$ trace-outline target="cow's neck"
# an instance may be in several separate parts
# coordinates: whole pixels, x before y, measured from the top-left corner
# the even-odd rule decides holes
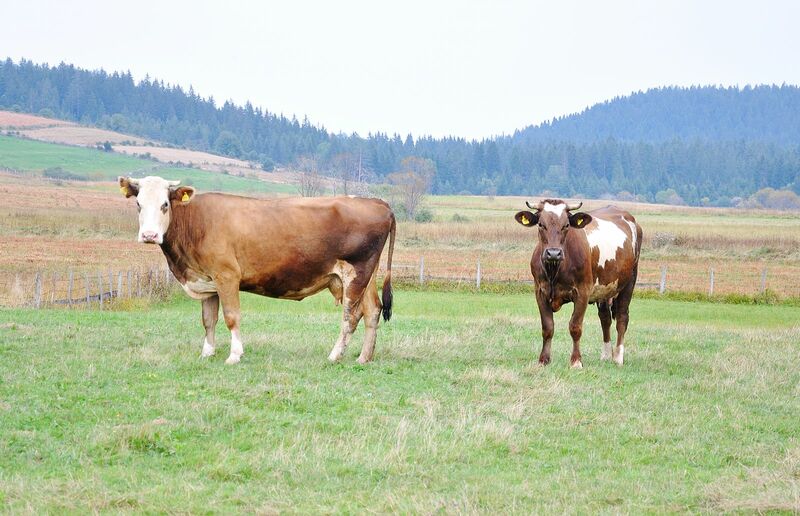
[[[187,206],[178,206],[172,208],[169,226],[163,237],[163,241],[161,247],[167,261],[170,269],[179,281],[185,282],[185,274],[188,267],[186,260],[190,255],[188,252],[190,244],[194,240],[191,229],[192,210]]]

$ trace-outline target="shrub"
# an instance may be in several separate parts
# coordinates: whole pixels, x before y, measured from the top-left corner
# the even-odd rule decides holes
[[[414,216],[414,220],[417,222],[425,223],[433,221],[433,214],[430,210],[425,208],[420,208]]]

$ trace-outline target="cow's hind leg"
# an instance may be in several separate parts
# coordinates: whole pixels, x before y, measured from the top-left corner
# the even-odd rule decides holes
[[[337,273],[342,283],[342,299],[343,313],[340,334],[328,357],[331,362],[335,362],[341,359],[357,326],[363,315],[362,306],[362,299],[365,288],[369,281],[369,277],[352,264],[342,261],[337,264]]]
[[[377,271],[375,271],[372,276],[368,285],[362,296],[361,304],[365,327],[365,334],[363,346],[357,361],[362,364],[366,363],[372,360],[376,343],[377,331],[381,315],[382,306],[377,292],[376,281]]]
[[[624,362],[624,342],[629,320],[629,306],[631,301],[638,270],[634,269],[633,278],[613,302],[612,309],[614,317],[616,321],[617,339],[616,347],[613,352],[613,360],[617,365],[622,366]]]
[[[222,305],[222,309],[225,322],[231,333],[231,343],[230,354],[225,363],[229,365],[239,363],[242,355],[244,354],[240,331],[240,305],[238,285],[238,281],[232,281],[222,282],[218,280],[218,294]]]
[[[354,300],[348,299],[346,295],[343,299],[343,311],[340,334],[328,357],[331,362],[335,362],[341,359],[345,352],[351,338],[362,316],[362,306],[359,298]]]
[[[218,320],[219,310],[219,296],[215,294],[201,301],[202,307],[202,320],[205,331],[205,337],[201,354],[202,358],[210,357],[215,354],[215,328]]]
[[[598,314],[600,319],[602,329],[603,341],[603,347],[601,351],[601,360],[610,360],[612,357],[611,330],[612,315],[609,300],[597,301]]]

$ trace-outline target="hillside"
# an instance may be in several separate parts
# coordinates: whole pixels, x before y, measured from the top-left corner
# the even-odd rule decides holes
[[[404,137],[379,133],[363,136],[330,133],[305,119],[301,122],[251,105],[238,106],[226,101],[220,108],[214,99],[201,97],[192,90],[146,78],[136,84],[129,73],[90,71],[63,64],[53,68],[23,60],[17,64],[9,60],[0,63],[0,107],[56,117],[167,144],[261,164],[267,170],[276,164],[311,167],[333,176],[363,174],[375,181],[387,181],[390,174],[402,170],[404,157],[414,156],[432,160],[435,170],[430,183],[434,194],[534,195],[543,192],[561,196],[598,198],[606,197],[699,205],[731,206],[764,188],[800,190],[800,89],[794,86],[762,86],[750,88],[664,88],[617,98],[547,124],[526,128],[509,137],[471,141],[456,138]]]
[[[800,87],[783,86],[730,87],[693,87],[689,88],[667,87],[638,92],[594,105],[581,112],[558,118],[550,122],[520,130],[512,137],[516,141],[526,143],[557,141],[588,143],[612,138],[623,141],[642,142],[661,142],[676,139],[690,140],[731,141],[743,140],[775,143],[782,146],[795,145],[800,141]]]

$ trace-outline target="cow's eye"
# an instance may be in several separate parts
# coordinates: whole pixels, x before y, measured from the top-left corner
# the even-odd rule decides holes
[[[138,200],[136,201],[137,211],[141,211],[141,207],[138,201]]]
[[[565,225],[562,228],[562,230],[567,230],[569,227],[569,223]]]
[[[165,201],[162,205],[161,208],[162,211],[165,212],[167,211],[168,207],[168,202]]]

